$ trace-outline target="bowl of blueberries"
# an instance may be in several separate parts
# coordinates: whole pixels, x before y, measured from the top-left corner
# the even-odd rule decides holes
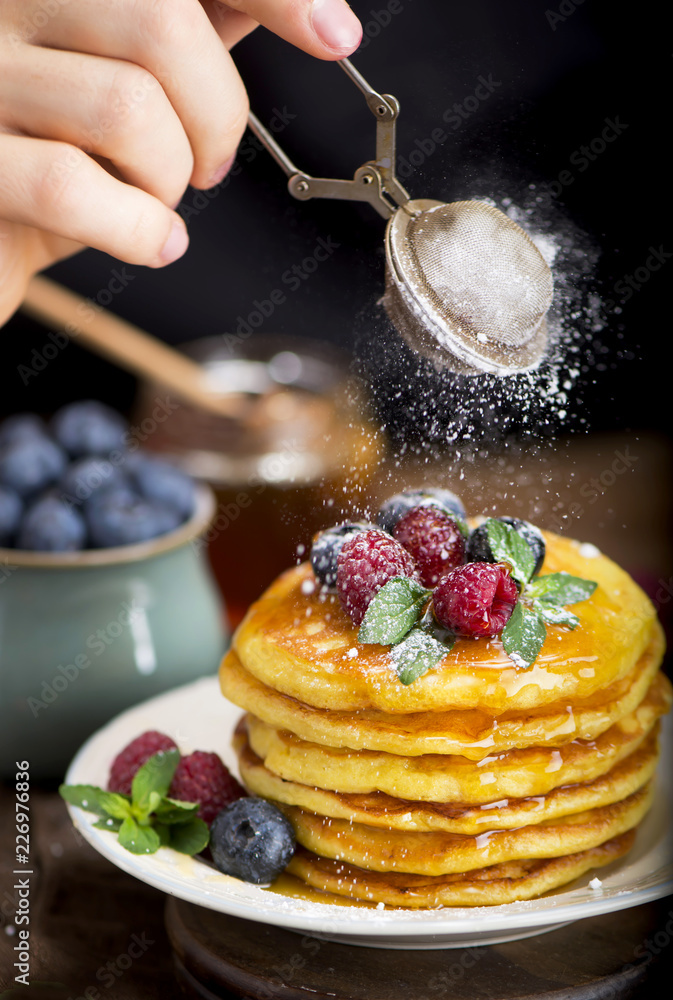
[[[140,448],[140,436],[118,412],[95,400],[83,400],[63,406],[48,422],[34,414],[16,414],[0,422],[0,746],[2,761],[29,760],[33,776],[58,776],[84,739],[123,709],[171,688],[216,671],[227,640],[223,605],[209,569],[203,536],[214,514],[214,494],[163,458]]]

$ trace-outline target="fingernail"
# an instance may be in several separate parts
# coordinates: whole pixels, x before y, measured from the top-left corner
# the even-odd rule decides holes
[[[185,225],[182,221],[175,220],[170,233],[166,241],[160,254],[160,259],[162,263],[167,264],[171,263],[181,257],[185,252],[189,243],[189,239]]]
[[[337,51],[351,52],[359,45],[362,35],[362,28],[358,19],[344,0],[314,0],[312,7],[311,18],[313,29],[323,43],[330,48]]]
[[[213,187],[220,183],[229,172],[235,161],[235,155],[233,155],[220,167],[210,179],[209,183],[209,187]]]

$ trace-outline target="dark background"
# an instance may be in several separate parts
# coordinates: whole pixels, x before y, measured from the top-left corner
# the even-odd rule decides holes
[[[664,208],[669,200],[661,143],[665,78],[670,56],[664,49],[665,28],[651,4],[634,8],[567,0],[475,0],[462,4],[440,0],[354,0],[353,6],[365,25],[367,41],[353,61],[374,86],[401,99],[397,153],[406,160],[440,125],[448,138],[403,181],[412,195],[453,199],[477,195],[506,196],[533,209],[532,223],[564,235],[578,271],[600,250],[593,285],[608,303],[601,331],[584,311],[574,321],[581,337],[583,366],[562,431],[665,427],[668,423],[669,363],[662,364],[666,324],[664,295],[670,263],[665,263],[623,302],[623,277],[644,266],[652,248],[665,244]],[[181,210],[188,220],[192,244],[185,258],[163,271],[129,267],[132,279],[109,307],[171,344],[230,331],[277,287],[288,295],[260,328],[260,333],[298,334],[332,341],[366,356],[373,304],[382,289],[384,221],[368,206],[330,202],[297,203],[287,195],[284,176],[266,153],[254,151],[247,134],[236,171],[210,200],[189,189]],[[347,177],[374,152],[374,121],[358,92],[336,66],[313,60],[264,30],[256,31],[234,51],[257,114],[268,123],[277,108],[295,116],[278,137],[300,167],[318,175]],[[2,331],[2,412],[32,409],[46,413],[70,399],[93,395],[126,410],[131,406],[135,380],[72,343],[27,385],[18,372],[46,342],[46,330],[17,314]],[[108,286],[116,261],[90,250],[52,269],[53,276],[94,300]],[[281,283],[282,272],[312,253],[319,236],[329,237],[340,246],[295,293]],[[458,128],[442,124],[443,111],[473,95],[481,75],[500,84]],[[583,170],[571,154],[601,135],[608,119],[629,126]],[[396,377],[385,370],[378,375],[377,397],[385,397]],[[565,169],[571,177],[559,196],[553,184]]]
[[[670,71],[669,31],[659,4],[600,4],[595,0],[401,0],[384,28],[390,0],[352,0],[370,39],[353,61],[374,86],[401,99],[397,151],[406,161],[442,122],[443,111],[473,95],[481,75],[501,83],[488,99],[403,181],[412,195],[451,199],[475,196],[508,197],[533,209],[533,224],[565,237],[567,261],[574,260],[580,293],[577,323],[583,370],[572,391],[567,421],[555,431],[666,431],[670,425],[670,372],[667,297],[673,263],[666,263],[622,304],[623,279],[645,265],[653,247],[670,251],[665,216],[670,198],[670,160],[661,140],[670,130],[664,96]],[[311,255],[319,237],[330,237],[340,248],[260,326],[260,334],[302,335],[338,343],[364,362],[365,375],[380,367],[374,388],[381,415],[390,425],[398,372],[373,305],[382,288],[382,219],[366,206],[325,202],[296,203],[287,195],[284,176],[264,152],[254,156],[246,138],[237,174],[226,180],[204,210],[191,213],[204,199],[188,191],[181,209],[188,219],[192,244],[185,258],[163,271],[125,268],[133,278],[109,307],[170,344],[229,332],[281,283],[282,272]],[[374,152],[374,122],[359,94],[337,67],[315,61],[261,29],[240,45],[234,53],[258,116],[268,122],[278,107],[296,115],[278,137],[300,167],[319,175],[347,177]],[[32,365],[46,343],[48,331],[18,314],[1,330],[0,415],[26,409],[47,414],[70,399],[96,396],[125,411],[133,405],[136,381],[72,342],[27,385],[19,367]],[[126,946],[129,905],[162,942],[162,899],[139,899],[144,886],[111,881],[106,862],[101,862],[100,886],[113,905],[91,915],[79,898],[90,898],[95,860],[83,861],[79,851],[74,865],[68,852],[42,896],[66,937],[51,937],[52,948],[71,937],[75,910],[82,943],[75,964],[92,968]],[[652,512],[653,502],[665,492],[662,450],[642,447],[637,484],[627,490],[627,476],[590,512],[595,522],[582,521],[582,536],[602,543],[600,516],[616,535],[606,504],[624,512],[623,537],[635,536],[624,565],[651,569],[654,595],[663,578],[662,511]],[[90,250],[52,269],[55,278],[94,300],[107,289],[117,262]],[[159,943],[145,972],[141,963],[120,982],[126,995],[173,994],[167,981],[168,953]],[[629,126],[583,172],[570,161],[574,152],[601,135],[608,118]],[[604,468],[591,440],[579,441],[583,462],[576,483]],[[604,328],[593,330],[596,309],[587,311],[591,286],[612,306],[604,308]],[[57,827],[45,824],[46,834],[68,845],[70,826],[61,809]],[[564,169],[572,176],[559,197],[548,194]],[[558,465],[552,491],[562,493],[567,466]],[[599,254],[592,283],[582,276],[585,262]],[[601,453],[609,470],[615,442],[612,437]],[[671,606],[667,597],[659,612],[665,617]],[[644,535],[649,555],[641,555]],[[641,993],[652,997],[653,983]]]

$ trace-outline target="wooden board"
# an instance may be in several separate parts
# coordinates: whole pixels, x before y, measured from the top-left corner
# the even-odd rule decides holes
[[[608,1000],[654,995],[651,984],[666,947],[657,947],[654,938],[670,947],[670,934],[660,929],[673,917],[671,899],[581,921],[521,941],[483,947],[417,951],[375,949],[332,943],[289,931],[224,915],[172,898],[166,905],[166,924],[174,955],[179,983],[187,996],[206,1000],[240,997],[262,1000],[456,1000]]]

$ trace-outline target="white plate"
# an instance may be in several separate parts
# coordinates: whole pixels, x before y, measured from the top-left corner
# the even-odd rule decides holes
[[[155,855],[136,856],[121,848],[115,834],[92,828],[97,816],[69,806],[73,822],[96,850],[123,870],[165,892],[210,909],[346,943],[385,948],[450,948],[504,942],[548,931],[569,922],[648,902],[673,892],[673,859],[668,832],[670,828],[671,778],[660,765],[655,805],[639,830],[634,848],[625,859],[575,881],[571,886],[539,899],[489,907],[412,910],[382,910],[339,906],[284,897],[220,873],[200,861],[162,847]],[[236,761],[230,744],[232,731],[242,711],[222,698],[216,678],[206,678],[152,699],[120,715],[86,741],[70,765],[66,779],[69,784],[87,783],[105,787],[111,762],[122,747],[147,729],[157,729],[171,736],[185,754],[197,749],[217,752],[235,773]],[[597,874],[603,884],[599,890],[589,888],[589,881]],[[666,745],[670,744],[673,728],[667,725]],[[663,749],[662,765],[670,758]]]

